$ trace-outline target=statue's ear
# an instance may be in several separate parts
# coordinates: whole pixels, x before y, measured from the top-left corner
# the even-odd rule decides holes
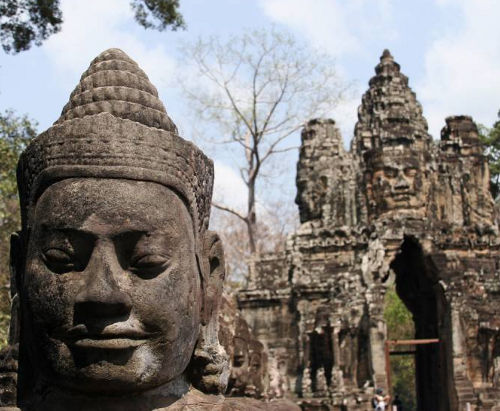
[[[202,308],[200,333],[196,347],[192,357],[189,369],[193,386],[205,393],[224,393],[226,389],[230,372],[228,357],[218,338],[218,308],[220,303],[225,273],[225,267],[224,254],[221,240],[215,232],[207,231],[203,240],[202,260],[201,264],[203,289],[203,304]]]
[[[11,235],[10,242],[10,282],[11,306],[11,316],[9,334],[9,344],[13,345],[19,342],[20,328],[20,313],[19,290],[22,286],[24,255],[25,252],[21,233],[17,232]]]
[[[10,281],[11,297],[18,293],[18,289],[21,285],[22,281],[22,275],[24,260],[24,254],[25,252],[23,244],[22,235],[20,232],[16,232],[11,234],[10,241],[10,274],[11,276]]]
[[[212,231],[207,231],[205,234],[203,252],[203,265],[205,268],[204,300],[202,316],[202,321],[203,325],[207,325],[218,310],[219,302],[220,302],[225,274],[225,266],[224,253],[222,243],[218,234]]]

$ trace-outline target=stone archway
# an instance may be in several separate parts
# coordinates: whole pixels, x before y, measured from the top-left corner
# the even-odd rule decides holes
[[[418,241],[412,237],[405,237],[398,253],[390,266],[396,274],[396,292],[412,314],[415,325],[415,339],[439,339],[439,344],[424,344],[415,346],[415,359],[417,406],[418,411],[450,411],[449,389],[451,380],[449,370],[449,343],[450,339],[449,310],[444,297],[444,292],[438,281],[437,273],[426,258]]]

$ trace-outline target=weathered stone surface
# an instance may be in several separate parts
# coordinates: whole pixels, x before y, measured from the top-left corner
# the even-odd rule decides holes
[[[238,301],[243,315],[267,350],[270,362],[277,356],[283,363],[280,372],[286,394],[293,395],[304,410],[371,410],[370,400],[376,387],[387,389],[384,349],[387,333],[383,315],[385,292],[394,283],[398,294],[413,314],[417,338],[439,338],[439,344],[416,347],[417,391],[420,411],[452,411],[465,409],[468,401],[475,410],[500,410],[500,316],[500,282],[498,228],[488,187],[488,166],[480,144],[476,124],[467,116],[448,117],[439,142],[432,142],[422,108],[390,53],[385,50],[362,99],[350,153],[343,150],[341,137],[332,120],[313,120],[304,127],[297,173],[297,195],[301,224],[297,232],[289,236],[284,254],[263,256],[252,264],[248,289],[239,292]]]
[[[250,398],[225,398],[221,396],[208,396],[200,392],[196,392],[191,395],[181,399],[176,403],[174,407],[168,407],[169,411],[229,411],[299,411],[300,407],[288,400],[274,400],[267,402],[260,401]]]
[[[225,391],[229,374],[227,355],[219,342],[218,314],[225,271],[223,250],[218,235],[207,230],[210,211],[213,182],[213,164],[197,147],[181,138],[144,72],[123,51],[111,49],[98,56],[84,74],[57,122],[32,141],[21,157],[18,167],[18,179],[22,216],[22,231],[13,235],[11,253],[13,304],[11,347],[20,349],[2,353],[0,364],[0,404],[28,411],[153,410],[280,410],[297,408],[285,401],[265,403],[252,399],[224,398],[220,393]],[[245,353],[248,357],[247,383],[243,393],[253,386],[253,395],[265,391],[261,376],[251,374],[264,365],[261,344],[249,337]],[[241,318],[236,327],[238,332],[246,325]]]
[[[262,344],[256,338],[251,331],[248,325],[237,308],[235,297],[223,294],[220,310],[219,321],[219,339],[229,357],[231,371],[228,384],[227,395],[234,396],[247,396],[257,398],[269,398],[269,392],[268,394],[269,385],[267,357]]]
[[[13,345],[9,345],[0,351],[0,406],[11,405],[16,404],[17,394],[18,359],[18,348],[17,343]]]
[[[296,201],[299,208],[301,222],[320,219],[336,226],[352,225],[356,223],[354,172],[352,157],[349,153],[345,152],[341,135],[333,120],[320,120],[316,119],[309,122],[302,132],[302,141],[299,161],[297,165],[297,196]],[[335,158],[337,166],[332,168],[330,161]]]

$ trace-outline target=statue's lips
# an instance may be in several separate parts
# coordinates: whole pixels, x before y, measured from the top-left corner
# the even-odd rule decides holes
[[[148,333],[141,330],[126,328],[122,329],[115,327],[108,327],[111,329],[105,329],[100,332],[89,332],[86,327],[82,325],[78,325],[55,337],[65,342],[66,344],[81,348],[123,349],[137,347],[157,337],[158,333]]]
[[[413,195],[414,197],[414,192],[412,191],[405,191],[403,192],[393,192],[391,195],[394,200],[399,201],[405,201],[409,200]]]
[[[137,347],[147,342],[149,339],[140,339],[130,338],[123,336],[116,336],[118,337],[104,338],[84,338],[73,341],[73,342],[69,344],[79,348],[90,348],[113,349],[123,349]]]

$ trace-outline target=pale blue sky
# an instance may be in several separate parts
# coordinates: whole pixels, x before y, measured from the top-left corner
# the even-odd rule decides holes
[[[410,85],[421,102],[433,136],[437,139],[446,115],[469,114],[477,121],[487,125],[492,125],[500,108],[500,24],[500,1],[490,0],[181,0],[181,10],[188,25],[188,31],[158,33],[144,30],[134,22],[127,0],[61,0],[65,23],[60,33],[52,37],[40,46],[11,57],[0,52],[0,109],[12,108],[21,113],[27,113],[39,122],[41,132],[55,121],[82,73],[97,54],[110,47],[120,47],[137,61],[157,87],[170,115],[184,133],[189,130],[183,98],[173,83],[177,70],[183,69],[179,62],[178,48],[182,41],[194,40],[199,36],[238,34],[242,29],[267,27],[273,24],[288,30],[314,47],[320,48],[336,58],[338,69],[345,79],[356,84],[352,99],[331,113],[339,124],[345,140],[350,140],[356,118],[356,109],[383,48],[389,48],[410,80]],[[215,152],[217,187],[217,195],[227,197],[231,192],[234,206],[243,203],[244,192],[233,166],[222,153]],[[289,201],[293,201],[296,153],[286,158],[290,163],[289,172],[282,177],[290,182]]]

